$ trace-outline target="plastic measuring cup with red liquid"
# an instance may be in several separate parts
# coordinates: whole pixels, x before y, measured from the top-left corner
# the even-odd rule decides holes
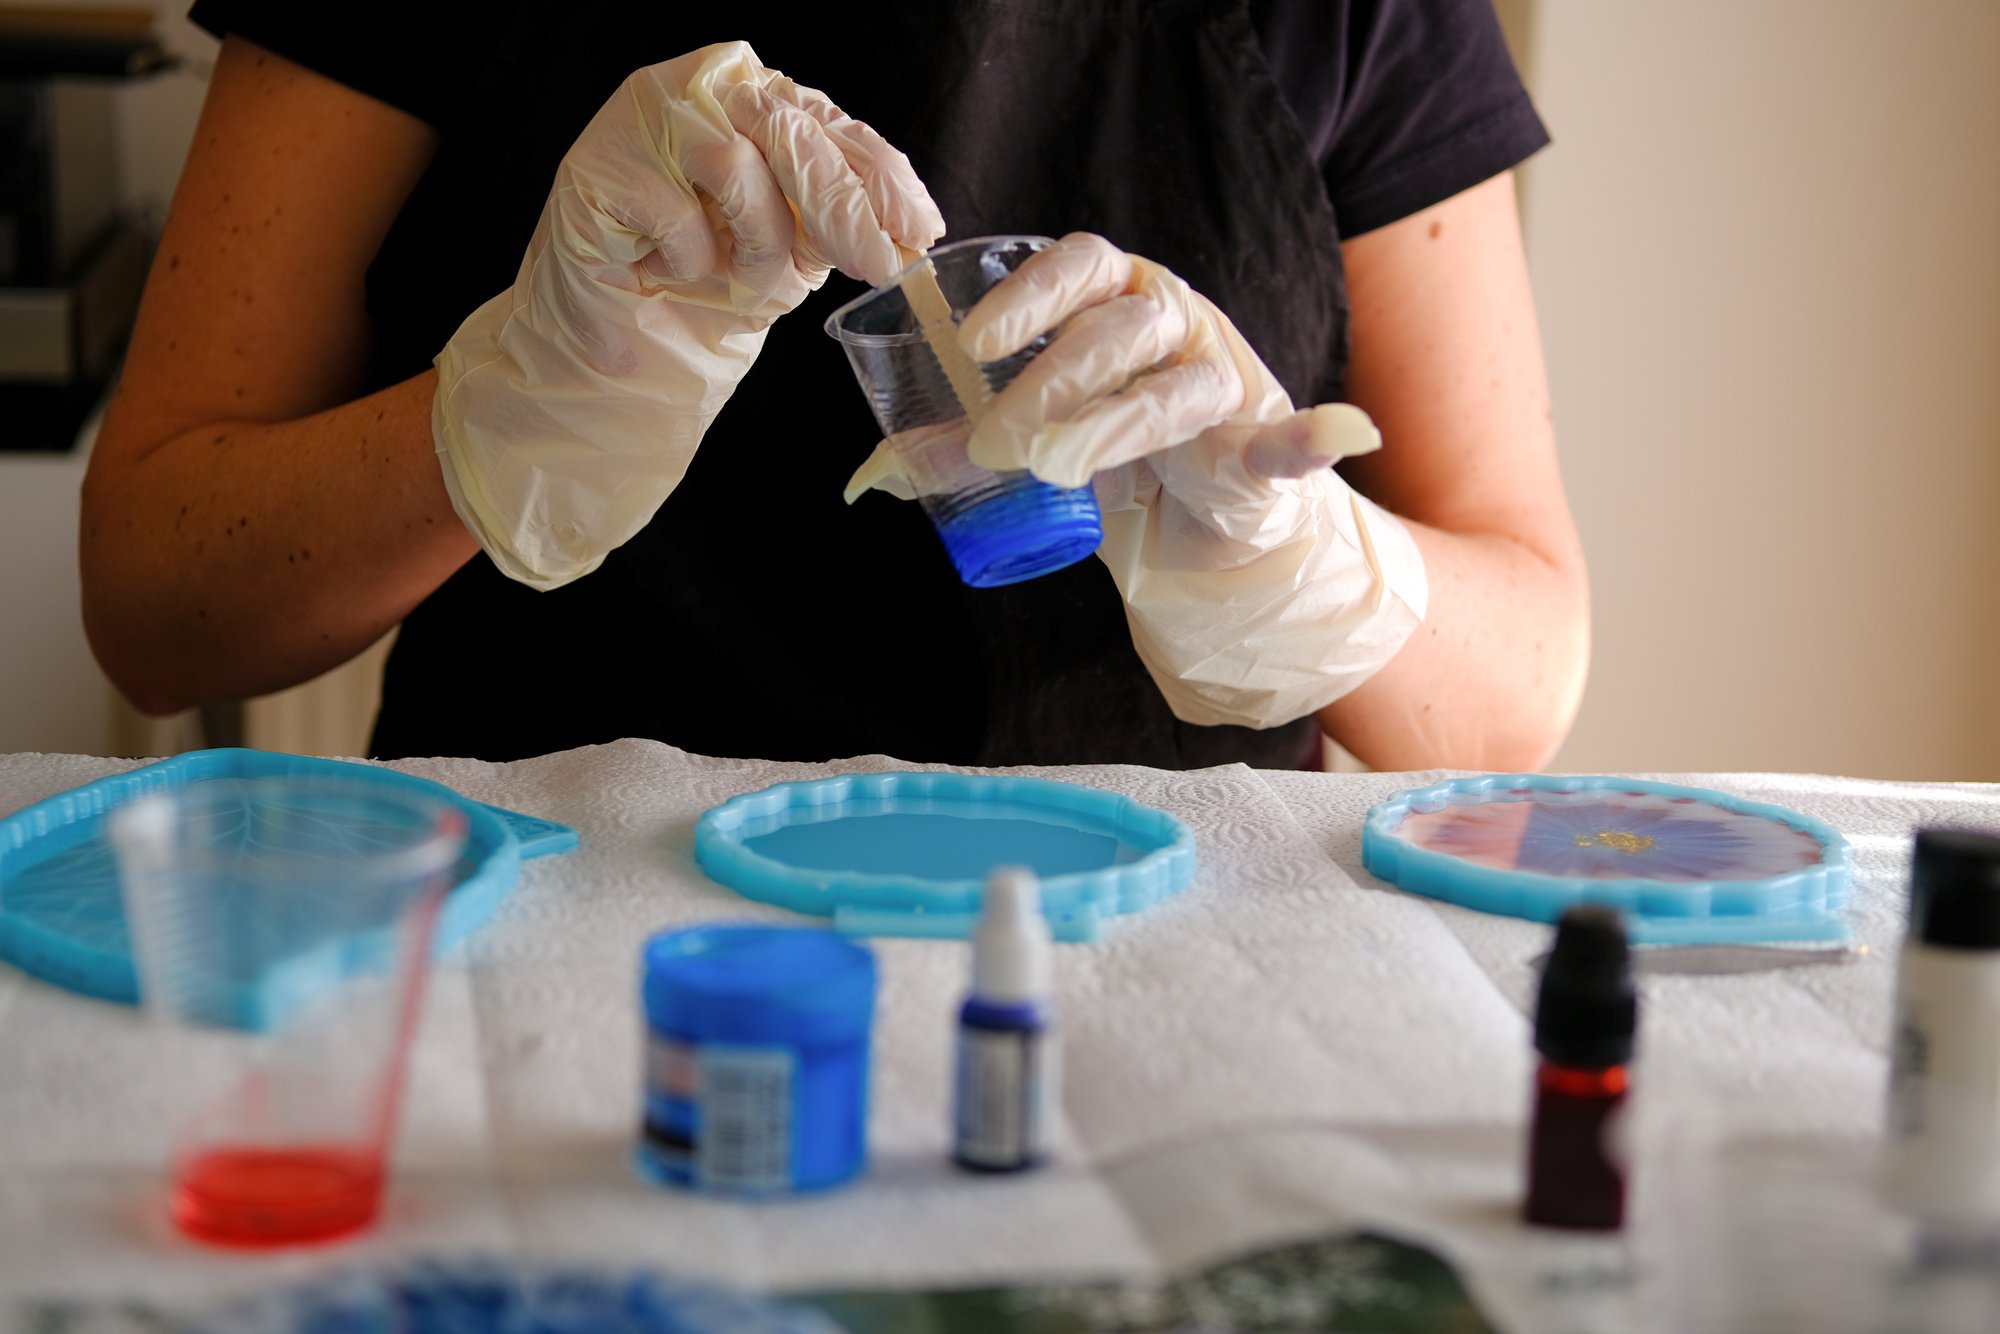
[[[466,818],[446,798],[414,785],[298,776],[203,783],[140,798],[112,813],[110,823],[145,1008],[164,1036],[158,1062],[147,1074],[168,1111],[173,1224],[195,1240],[234,1247],[269,1247],[327,1241],[367,1229],[381,1213],[388,1159],[437,916],[464,844]]]

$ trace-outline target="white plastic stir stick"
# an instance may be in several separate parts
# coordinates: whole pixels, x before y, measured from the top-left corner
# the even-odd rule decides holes
[[[939,286],[934,265],[925,257],[909,250],[898,250],[909,266],[898,283],[918,322],[923,337],[940,364],[968,420],[975,421],[992,395],[978,364],[960,349],[956,337],[957,326],[949,303]]]

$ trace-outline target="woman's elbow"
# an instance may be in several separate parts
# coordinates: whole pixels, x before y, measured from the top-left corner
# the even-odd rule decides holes
[[[126,522],[108,511],[100,495],[86,482],[83,499],[79,547],[80,611],[86,639],[98,666],[110,683],[136,709],[149,716],[167,716],[199,703],[171,674],[168,653],[156,620],[160,599],[138,587],[135,572],[143,563],[133,551],[121,549],[113,539]]]
[[[1578,714],[1587,682],[1591,653],[1591,627],[1587,579],[1579,559],[1564,581],[1566,597],[1535,646],[1531,681],[1514,729],[1498,729],[1494,736],[1500,752],[1489,758],[1503,762],[1477,766],[1495,772],[1539,772],[1552,762],[1571,732]]]
[[[97,663],[107,680],[133,708],[148,716],[164,718],[199,703],[167,669],[166,658],[145,627],[133,623],[136,618],[122,608],[124,600],[91,577],[86,559],[82,601],[82,619],[87,641]]]

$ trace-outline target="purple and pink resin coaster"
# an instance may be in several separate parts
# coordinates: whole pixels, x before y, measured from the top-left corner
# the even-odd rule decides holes
[[[1553,922],[1572,903],[1599,902],[1622,911],[1633,939],[1644,944],[1789,940],[1845,940],[1849,929],[1838,913],[1845,902],[1852,860],[1851,846],[1831,827],[1800,813],[1711,791],[1625,778],[1487,774],[1400,793],[1370,810],[1363,833],[1363,862],[1372,874],[1413,893],[1489,912]]]

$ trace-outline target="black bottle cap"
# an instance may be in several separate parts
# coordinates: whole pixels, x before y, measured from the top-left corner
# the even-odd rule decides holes
[[[2000,950],[2000,837],[1967,830],[1927,828],[1916,831],[1910,898],[1910,937],[1927,945],[1974,950]]]
[[[1541,977],[1535,1020],[1535,1047],[1546,1059],[1558,1065],[1590,1070],[1625,1065],[1632,1057],[1637,1017],[1637,1001],[1630,966],[1630,954],[1622,919],[1615,910],[1599,905],[1578,905],[1565,911],[1558,925],[1555,943]]]

